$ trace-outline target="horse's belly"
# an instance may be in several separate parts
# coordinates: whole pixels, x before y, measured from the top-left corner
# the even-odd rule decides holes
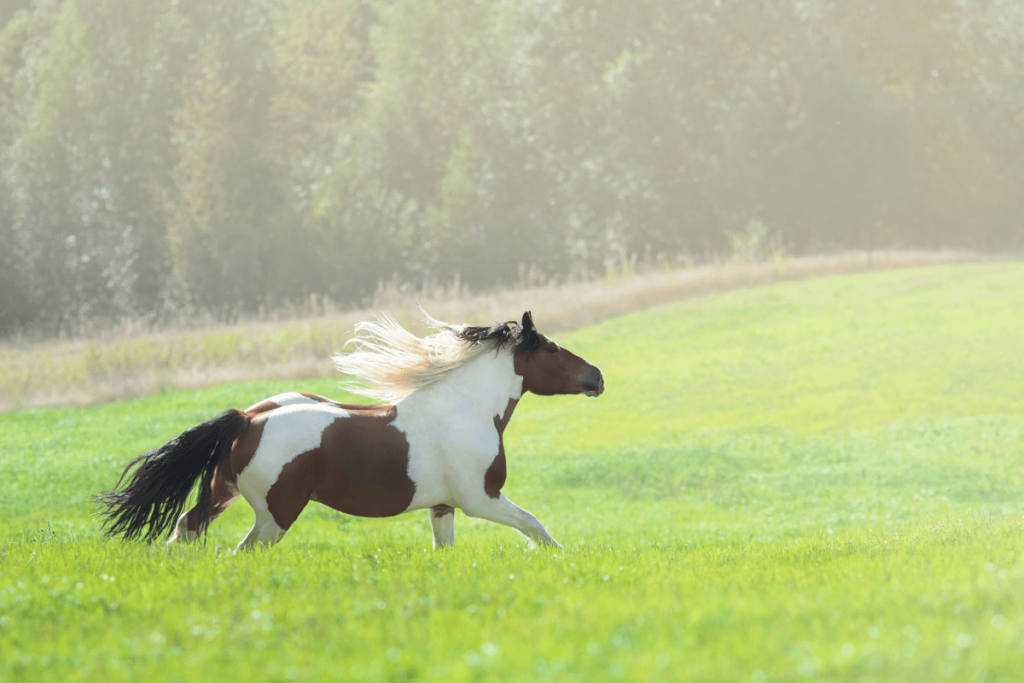
[[[325,482],[313,492],[311,499],[347,514],[364,517],[386,517],[398,515],[409,509],[416,488],[406,476],[404,482],[398,477],[380,472],[379,477],[369,479]]]

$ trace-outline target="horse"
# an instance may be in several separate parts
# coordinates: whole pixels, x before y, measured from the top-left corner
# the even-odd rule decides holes
[[[521,397],[528,392],[536,395],[579,394],[595,397],[605,392],[602,371],[537,331],[530,311],[521,320],[487,326],[452,325],[426,317],[436,333],[418,338],[387,315],[355,326],[355,350],[333,356],[336,369],[363,381],[344,388],[387,404],[343,404],[318,395],[294,392],[272,396],[243,410],[231,409],[188,429],[169,442],[134,459],[123,472],[114,489],[99,496],[105,536],[156,541],[174,529],[168,544],[194,542],[238,497],[244,497],[256,513],[254,525],[235,551],[275,544],[284,536],[310,501],[359,517],[389,517],[415,510],[428,509],[434,549],[454,545],[454,511],[512,527],[525,536],[532,548],[539,544],[561,548],[534,515],[514,504],[500,492],[507,479],[503,434]],[[182,512],[197,481],[199,485],[196,505]]]

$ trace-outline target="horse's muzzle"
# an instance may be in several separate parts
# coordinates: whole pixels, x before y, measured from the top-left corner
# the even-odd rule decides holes
[[[604,392],[605,387],[602,373],[595,367],[591,372],[581,379],[585,395],[591,397],[596,397],[600,395]]]

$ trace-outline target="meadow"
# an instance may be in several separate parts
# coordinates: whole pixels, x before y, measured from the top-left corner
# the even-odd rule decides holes
[[[1024,262],[1005,262],[890,271],[783,283],[669,303],[559,335],[557,340],[602,367],[608,387],[603,397],[524,398],[505,435],[509,467],[505,495],[536,514],[565,550],[529,549],[515,531],[456,514],[456,548],[434,553],[425,511],[387,520],[354,519],[311,504],[280,544],[262,552],[230,554],[252,523],[252,512],[240,501],[214,524],[205,542],[189,547],[118,543],[100,537],[92,496],[112,486],[128,460],[228,406],[242,407],[281,390],[313,391],[348,401],[334,378],[229,384],[196,391],[170,391],[128,402],[78,409],[37,409],[0,415],[0,681],[393,680],[397,681],[674,680],[743,681],[1024,681]]]

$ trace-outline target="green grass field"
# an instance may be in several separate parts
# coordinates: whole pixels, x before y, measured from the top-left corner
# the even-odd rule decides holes
[[[510,472],[504,493],[539,517],[565,551],[529,550],[515,531],[456,515],[456,549],[433,553],[425,511],[385,521],[354,519],[311,504],[280,545],[237,557],[229,552],[252,524],[252,511],[240,502],[214,524],[206,542],[190,547],[127,545],[100,539],[91,496],[112,486],[128,460],[228,406],[242,407],[279,391],[296,389],[340,396],[334,380],[230,385],[83,410],[43,410],[0,415],[0,681],[648,680],[769,681],[1021,681],[1024,670],[1024,263],[1004,263],[889,272],[788,283],[679,302],[564,335],[559,340],[604,369],[608,390],[601,399],[527,397],[505,433]]]

